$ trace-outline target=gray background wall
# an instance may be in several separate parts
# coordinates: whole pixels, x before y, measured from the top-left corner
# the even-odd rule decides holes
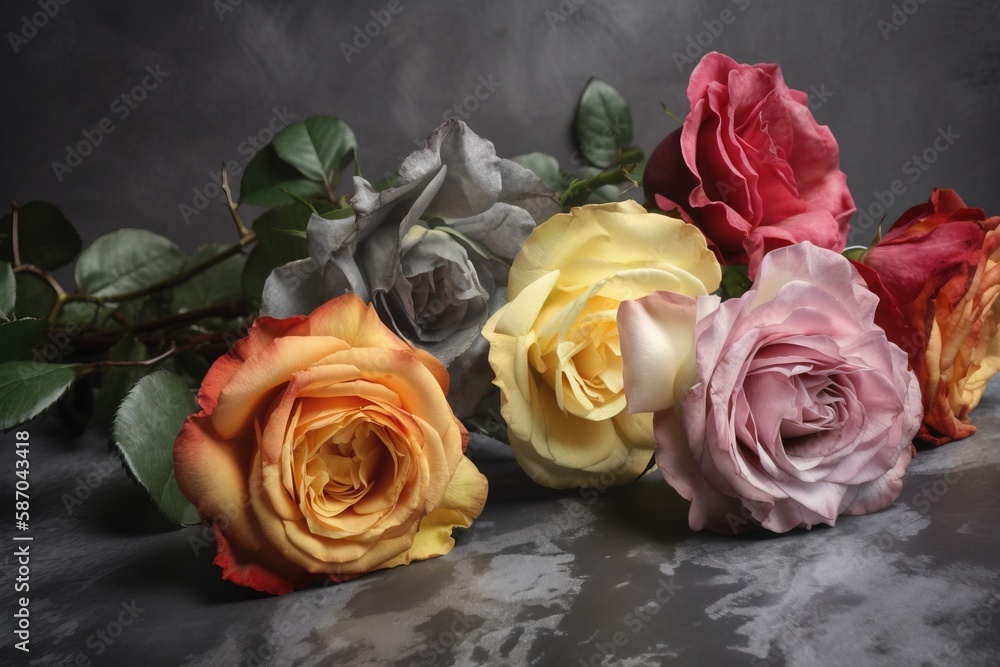
[[[480,77],[494,82],[495,90],[467,115],[469,124],[508,157],[538,149],[568,161],[573,149],[569,129],[575,102],[588,77],[595,74],[616,86],[632,104],[637,142],[648,151],[677,124],[662,113],[661,100],[680,115],[686,111],[685,82],[692,66],[676,63],[698,41],[744,62],[778,62],[791,86],[818,94],[816,116],[831,127],[840,144],[842,165],[859,208],[870,209],[898,178],[905,189],[888,208],[888,223],[939,185],[953,187],[970,203],[1000,214],[996,153],[1000,138],[995,108],[1000,98],[1000,3],[995,0],[857,0],[837,2],[738,0],[699,2],[556,0],[500,2],[442,2],[399,0],[395,16],[385,11],[391,3],[238,0],[150,2],[63,0],[8,0],[0,10],[3,150],[0,154],[0,195],[23,202],[38,198],[56,202],[81,229],[85,242],[121,226],[145,227],[169,236],[188,249],[209,240],[231,240],[232,231],[223,207],[214,206],[185,221],[180,206],[200,203],[194,191],[204,189],[220,160],[248,161],[246,140],[268,126],[276,107],[300,118],[320,114],[338,115],[357,131],[365,172],[378,175],[390,169],[480,85]],[[58,178],[52,166],[106,118],[114,128],[76,168]],[[114,101],[144,81],[147,65],[168,73],[132,110]],[[906,167],[908,159],[932,148],[940,130],[958,136],[925,172]],[[372,11],[392,18],[364,48],[345,57],[345,48],[373,18]],[[866,241],[874,230],[868,229],[853,238]],[[729,25],[717,21],[728,8]],[[39,14],[48,3],[51,18]]]

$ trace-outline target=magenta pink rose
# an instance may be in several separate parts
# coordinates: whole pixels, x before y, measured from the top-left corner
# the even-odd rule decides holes
[[[805,241],[840,252],[845,247],[850,218],[856,208],[839,165],[839,148],[829,127],[819,125],[807,106],[808,94],[788,87],[777,64],[745,65],[717,52],[707,53],[692,73],[687,92],[690,108],[682,127],[665,138],[650,156],[644,175],[645,197],[667,212],[677,208],[684,219],[700,227],[723,264],[749,265],[751,278],[767,251]]]
[[[618,317],[628,410],[655,410],[656,461],[667,482],[692,503],[688,520],[692,529],[734,534],[758,525],[775,532],[834,523],[839,515],[871,513],[889,506],[900,494],[903,476],[913,455],[911,441],[923,418],[918,378],[907,367],[907,357],[874,322],[877,299],[847,260],[837,253],[805,243],[773,251],[764,258],[751,291],[721,304],[717,297],[690,298],[663,292],[622,304]],[[672,382],[656,386],[662,368]],[[684,341],[685,322],[692,340]]]

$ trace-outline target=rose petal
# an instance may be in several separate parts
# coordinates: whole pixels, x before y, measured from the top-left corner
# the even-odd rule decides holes
[[[423,519],[409,549],[395,558],[382,564],[380,568],[391,568],[418,560],[444,555],[450,552],[455,543],[452,533],[455,527],[468,528],[480,514],[485,504],[488,484],[486,479],[469,459],[463,458],[457,468],[441,504]]]
[[[618,311],[617,320],[622,348],[624,387],[629,412],[655,412],[673,407],[675,395],[684,392],[680,388],[686,384],[693,384],[694,368],[694,334],[696,313],[695,298],[670,292],[657,292],[641,299],[623,301]]]

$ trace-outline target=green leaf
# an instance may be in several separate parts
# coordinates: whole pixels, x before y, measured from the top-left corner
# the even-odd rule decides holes
[[[497,255],[491,251],[485,246],[462,233],[456,229],[448,225],[442,219],[435,219],[430,221],[431,228],[449,235],[484,258],[496,262],[509,265],[509,261]]]
[[[306,239],[288,232],[305,232],[311,213],[309,209],[297,204],[272,209],[258,218],[253,224],[253,230],[257,238],[257,242],[247,259],[242,278],[243,294],[248,304],[259,305],[264,284],[273,269],[292,261],[305,258],[308,254]],[[317,209],[321,214],[331,210],[335,207],[329,202],[317,202]]]
[[[720,289],[717,291],[724,299],[741,297],[748,290],[752,287],[752,282],[748,277],[748,267],[745,265],[730,265],[723,267]]]
[[[585,203],[594,204],[600,204],[618,201],[623,189],[615,184],[608,184],[594,189],[587,197]],[[589,167],[585,166],[580,169],[579,176],[584,179],[591,179],[601,174],[603,171],[595,167]]]
[[[242,297],[242,285],[241,278],[246,260],[244,255],[238,254],[224,260],[174,288],[171,295],[171,313],[182,313],[209,306],[237,301]],[[184,265],[181,270],[186,270],[222,252],[226,247],[220,244],[209,244],[199,248]]]
[[[16,312],[18,317],[30,317],[42,319],[47,319],[56,301],[56,294],[52,286],[40,277],[32,273],[22,271],[15,274],[16,290]]]
[[[291,200],[286,191],[307,199],[327,197],[326,187],[321,183],[304,178],[299,171],[281,159],[273,146],[268,145],[256,154],[247,166],[241,181],[240,192],[240,203],[271,207],[289,204]]]
[[[588,196],[585,203],[590,204],[603,204],[618,201],[621,194],[621,189],[613,185],[607,185],[596,189]]]
[[[176,525],[188,525],[199,522],[196,512],[177,486],[173,465],[173,452],[174,442],[187,416],[197,412],[198,406],[193,395],[181,378],[168,371],[158,371],[141,379],[128,394],[117,411],[113,431],[114,443],[128,470],[137,482],[147,490],[164,516]]]
[[[311,201],[300,196],[292,192],[287,191],[283,191],[289,198],[295,201],[309,209],[313,214],[320,215]]]
[[[628,189],[637,188],[642,188],[643,184],[644,173],[648,160],[647,156],[643,155],[641,160],[633,165],[629,172],[628,178],[633,182],[628,184]]]
[[[336,208],[329,208],[329,210],[324,210],[328,207],[321,207],[318,215],[323,218],[329,220],[335,220],[346,219],[356,214],[352,207]]]
[[[32,349],[42,342],[48,329],[48,322],[45,320],[29,318],[24,318],[0,324],[0,363],[15,361],[24,361],[30,359]]]
[[[163,314],[158,306],[158,301],[148,296],[137,299],[132,299],[115,306],[79,301],[70,302],[64,305],[55,321],[62,324],[75,323],[79,325],[91,325],[100,328],[115,328],[127,323],[134,323],[159,317]],[[116,313],[120,314],[124,319],[116,319],[112,317]]]
[[[82,247],[82,241],[76,230],[55,205],[33,200],[19,209],[18,242],[21,263],[31,264],[47,270],[55,269],[68,263],[79,255]],[[13,262],[12,214],[8,214],[0,220],[0,260]]]
[[[551,188],[556,191],[561,191],[566,185],[565,178],[560,168],[558,160],[554,157],[540,152],[534,152],[512,158],[512,161],[530,170]]]
[[[610,85],[596,78],[591,78],[583,92],[577,110],[575,122],[575,131],[579,149],[591,162],[600,167],[607,167],[615,162],[620,148],[629,144],[632,140],[632,120],[629,105],[621,95]]]
[[[324,183],[330,191],[337,185],[339,172],[350,163],[357,148],[357,143],[354,133],[345,123],[334,117],[323,116],[310,118],[287,127],[274,137],[273,146],[282,160],[295,167],[304,175],[312,180]]]
[[[16,300],[16,280],[11,265],[6,262],[0,262],[0,319],[8,320],[12,319]]]
[[[0,364],[0,430],[6,431],[32,420],[54,404],[72,385],[76,376],[76,365],[56,364],[49,364],[31,361],[15,361]]]
[[[398,184],[399,180],[398,174],[390,175],[383,179],[373,184],[372,187],[375,192],[381,192],[394,187]]]
[[[62,324],[75,323],[81,325],[93,325],[101,328],[119,326],[110,318],[115,309],[112,307],[90,302],[75,301],[67,303],[62,307],[56,322]]]
[[[354,162],[354,177],[363,177],[359,160],[358,154],[358,150],[354,149],[352,157],[352,161]]]
[[[95,417],[99,424],[110,429],[119,405],[132,387],[144,376],[152,370],[149,366],[110,366],[103,369],[95,406]],[[113,346],[108,353],[108,361],[141,361],[147,358],[148,354],[146,346],[136,340],[130,333]]]
[[[81,289],[90,294],[104,297],[113,296],[148,287],[160,281],[176,275],[184,263],[183,255],[176,245],[167,239],[150,231],[137,229],[122,229],[101,237],[82,253],[76,267],[76,280]]]
[[[286,229],[275,230],[276,233],[281,233],[289,235],[295,237],[303,239],[307,239],[308,237],[306,232],[302,230]]]

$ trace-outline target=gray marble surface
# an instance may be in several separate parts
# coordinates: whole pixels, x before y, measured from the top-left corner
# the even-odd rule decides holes
[[[836,527],[739,538],[691,533],[686,524],[687,505],[655,473],[627,487],[598,492],[554,492],[535,486],[517,467],[506,446],[476,439],[470,454],[491,481],[486,510],[449,556],[275,599],[221,581],[208,534],[200,527],[171,531],[108,455],[97,433],[66,442],[48,421],[31,427],[31,653],[27,660],[5,641],[0,660],[33,665],[406,665],[644,665],[664,662],[698,665],[994,665],[1000,663],[1000,446],[1000,386],[996,386],[974,414],[981,431],[969,439],[917,455],[897,504],[872,516],[843,518]],[[3,581],[5,639],[11,625],[10,579]],[[12,447],[4,447],[3,480],[13,478]],[[1,571],[9,577],[14,568],[7,548]],[[12,545],[10,527],[5,521],[5,542]]]

